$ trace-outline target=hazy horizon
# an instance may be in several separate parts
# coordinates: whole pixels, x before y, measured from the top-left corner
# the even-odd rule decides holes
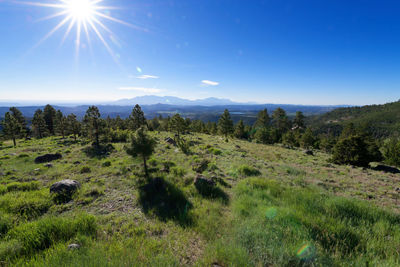
[[[17,106],[43,106],[48,104],[53,105],[59,106],[66,105],[72,106],[83,105],[117,105],[126,106],[122,104],[118,104],[118,101],[125,100],[130,100],[143,97],[175,97],[177,96],[166,96],[146,95],[131,98],[127,98],[112,100],[104,101],[82,100],[77,101],[71,100],[41,100],[43,101],[35,100],[4,100],[0,99],[0,106],[6,107],[7,106],[12,106],[6,104],[13,104]],[[232,101],[232,104],[237,105],[278,105],[309,106],[346,106],[357,106],[359,105],[345,104],[347,103],[337,104],[313,104],[291,103],[283,103],[261,102],[238,102],[228,98],[215,98],[219,100],[227,100]],[[212,97],[203,98],[195,99],[189,99],[177,97],[178,98],[183,100],[194,101],[200,101],[210,99],[215,99]],[[155,103],[150,104],[140,104],[143,105],[155,105]],[[230,104],[219,104],[222,106]],[[156,103],[159,104],[169,104],[167,103]],[[180,105],[178,104],[170,104],[173,105]]]
[[[211,0],[199,1],[124,0],[82,1],[73,2],[42,0],[31,2],[5,0],[0,2],[0,32],[2,39],[0,46],[0,102],[98,103],[146,95],[171,96],[194,100],[212,97],[229,99],[236,102],[248,102],[305,105],[358,105],[381,104],[398,101],[400,88],[400,55],[398,48],[400,44],[400,3],[393,1],[383,2],[375,0],[367,3],[355,1],[306,1],[301,3],[292,1],[215,1]]]

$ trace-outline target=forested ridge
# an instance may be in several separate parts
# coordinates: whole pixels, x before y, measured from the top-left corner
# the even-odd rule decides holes
[[[400,101],[379,105],[370,105],[359,107],[355,107],[339,108],[322,115],[309,117],[308,122],[315,129],[321,132],[330,132],[338,134],[345,125],[349,123],[353,123],[357,126],[367,128],[372,134],[376,138],[388,137],[393,135],[397,135],[398,131],[400,128]]]

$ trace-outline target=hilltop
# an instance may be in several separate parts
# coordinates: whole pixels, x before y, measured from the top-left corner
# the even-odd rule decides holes
[[[53,137],[30,140],[19,140],[17,149],[12,147],[10,141],[5,142],[0,150],[0,264],[9,265],[46,266],[195,266],[335,266],[364,265],[398,266],[400,240],[398,190],[400,176],[357,167],[341,166],[330,163],[330,155],[315,150],[313,157],[300,149],[287,149],[279,145],[265,145],[232,139],[226,143],[222,137],[203,134],[183,135],[190,147],[186,154],[176,147],[163,141],[174,134],[167,132],[149,133],[158,140],[156,150],[149,162],[151,177],[156,183],[143,181],[142,161],[128,156],[124,149],[125,143],[114,143],[112,152],[99,156],[88,154],[89,143],[84,139]],[[50,185],[64,179],[74,179],[82,185],[69,203],[56,203],[49,192]],[[211,194],[205,194],[197,189],[194,182],[199,175],[213,180],[216,185]],[[44,154],[59,152],[63,158],[46,165],[33,163],[36,157]],[[78,244],[80,249],[68,249],[69,244]]]
[[[400,128],[400,101],[379,105],[371,105],[359,107],[352,107],[338,108],[321,115],[312,117],[309,122],[313,127],[322,129],[325,131],[331,130],[336,131],[335,129],[342,129],[345,124],[352,123],[359,126],[366,127],[377,137],[385,137],[395,134]]]

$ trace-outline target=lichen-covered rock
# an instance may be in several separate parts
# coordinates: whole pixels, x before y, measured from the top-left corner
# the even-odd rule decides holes
[[[54,183],[50,188],[50,193],[54,194],[55,196],[55,201],[58,202],[67,202],[72,199],[72,195],[79,189],[80,185],[80,183],[74,180],[72,180],[66,179],[68,180],[64,180]]]

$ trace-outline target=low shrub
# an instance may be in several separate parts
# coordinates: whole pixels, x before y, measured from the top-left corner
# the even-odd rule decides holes
[[[212,147],[208,149],[209,153],[210,153],[214,155],[221,155],[222,153],[223,152],[219,149]]]
[[[91,173],[91,168],[87,166],[85,166],[81,168],[80,173],[83,174],[87,173]]]
[[[245,177],[253,176],[257,176],[261,175],[261,172],[257,169],[253,167],[246,165],[242,165],[232,171],[231,174],[232,175],[236,177],[240,176]]]
[[[109,133],[108,134],[109,140],[114,143],[124,143],[128,141],[130,135],[130,131],[129,130],[125,130],[117,129],[116,130],[110,129]]]
[[[31,191],[38,190],[39,188],[39,183],[35,181],[31,182],[28,182],[24,183],[16,182],[8,184],[7,183],[6,189],[7,187],[7,192],[20,191]]]
[[[2,212],[0,212],[0,239],[11,229],[12,225],[12,221],[11,216]]]
[[[112,165],[110,161],[106,161],[102,163],[102,167],[110,167]]]
[[[173,175],[177,177],[181,177],[185,176],[187,172],[184,168],[178,167],[173,167],[171,170]]]

